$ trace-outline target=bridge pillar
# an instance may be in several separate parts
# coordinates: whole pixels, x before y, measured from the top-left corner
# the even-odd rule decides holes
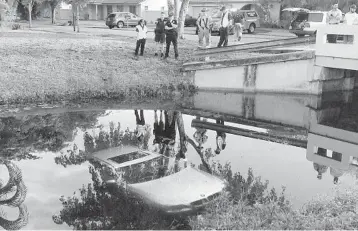
[[[315,65],[314,68],[312,80],[310,82],[310,86],[312,93],[317,94],[321,94],[325,92],[338,91],[349,91],[354,89],[355,85],[355,80],[357,75],[357,71],[351,70],[346,70],[342,69],[319,66]]]
[[[311,82],[311,90],[320,93],[328,91],[353,90],[358,84],[358,52],[357,54],[358,46],[358,27],[354,25],[348,25],[340,24],[338,25],[327,25],[323,26],[318,29],[316,39],[315,68],[314,75]],[[337,39],[331,40],[327,39],[328,35],[332,36]]]

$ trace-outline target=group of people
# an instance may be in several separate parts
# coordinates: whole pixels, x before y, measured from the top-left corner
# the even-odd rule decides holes
[[[235,32],[237,37],[237,41],[240,41],[242,37],[243,25],[243,19],[242,15],[238,15],[237,17],[233,17],[229,10],[224,6],[219,10],[222,12],[221,16],[219,34],[220,32],[220,40],[216,47],[226,46],[228,45],[228,41],[230,29],[231,22],[233,21],[235,26]],[[211,17],[207,14],[208,10],[207,8],[203,8],[196,22],[198,29],[199,44],[199,48],[210,48],[211,44],[211,33],[213,25],[213,21]],[[204,47],[204,37],[206,43]]]
[[[174,49],[174,56],[177,60],[179,56],[178,47],[178,23],[173,13],[169,13],[167,18],[165,17],[165,13],[162,12],[160,18],[155,22],[156,26],[155,31],[154,29],[156,46],[155,56],[159,56],[165,59],[169,57],[170,46],[173,45]],[[220,24],[220,40],[216,47],[226,46],[228,45],[228,41],[231,22],[234,21],[237,38],[237,41],[240,41],[242,37],[243,25],[243,16],[233,17],[229,10],[224,5],[221,9],[222,14]],[[201,48],[205,47],[208,48],[211,46],[211,32],[213,25],[212,18],[208,14],[208,9],[204,8],[201,11],[196,23],[198,27],[199,47]],[[135,56],[143,56],[147,37],[148,29],[145,20],[141,19],[136,27],[137,37],[135,52]],[[204,47],[204,39],[206,43]]]
[[[333,25],[337,25],[341,23],[343,21],[344,24],[351,25],[358,25],[358,15],[356,12],[356,5],[354,4],[351,5],[349,11],[343,17],[343,15],[342,11],[338,8],[338,3],[336,3],[332,5],[332,9],[328,12],[326,20],[327,24]],[[329,43],[336,43],[337,39],[337,35],[329,34],[328,33],[327,38],[327,39]]]
[[[156,49],[155,56],[159,55],[165,59],[169,57],[169,53],[171,44],[173,44],[174,50],[175,59],[178,59],[179,55],[178,50],[178,30],[177,32],[178,22],[174,18],[174,13],[169,13],[167,20],[164,13],[161,13],[161,17],[156,21],[155,35]],[[145,20],[141,19],[136,27],[137,35],[137,40],[135,52],[136,58],[138,55],[143,56],[147,37],[148,29],[146,25]],[[165,49],[165,55],[164,52],[164,47]],[[140,49],[140,54],[139,52]]]

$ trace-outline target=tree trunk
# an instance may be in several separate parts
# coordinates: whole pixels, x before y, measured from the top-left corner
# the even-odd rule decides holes
[[[178,26],[178,30],[179,38],[184,39],[184,27],[186,11],[189,5],[190,0],[183,0],[181,6],[179,14]]]
[[[71,6],[72,10],[72,24],[74,32],[76,31],[76,7],[75,9],[76,5],[73,3],[71,4],[72,8]]]
[[[168,8],[168,15],[170,13],[174,13],[174,0],[167,0]]]
[[[77,33],[81,32],[80,31],[79,22],[80,14],[79,10],[80,8],[78,3],[77,8],[76,12],[77,11],[76,13],[77,17],[76,15],[77,27]]]
[[[179,8],[178,10],[179,6],[179,0],[174,0],[174,16],[175,20],[178,20],[178,16]]]
[[[29,17],[28,15],[29,19],[29,28],[33,27],[32,26],[32,14],[31,16],[32,12],[32,1],[30,1],[28,5],[28,11]]]
[[[52,20],[52,24],[55,24],[55,11],[56,7],[51,6],[51,12]]]

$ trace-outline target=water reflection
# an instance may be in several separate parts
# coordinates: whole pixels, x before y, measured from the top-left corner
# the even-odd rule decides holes
[[[167,177],[174,176],[195,165],[200,170],[216,174],[219,168],[229,184],[228,191],[237,198],[246,198],[252,205],[259,200],[263,201],[278,197],[274,194],[262,197],[261,193],[269,186],[265,181],[256,185],[252,172],[246,171],[249,166],[259,170],[262,177],[276,183],[275,187],[288,184],[288,189],[298,197],[314,194],[321,191],[328,191],[333,183],[340,187],[348,175],[358,178],[357,111],[357,102],[350,98],[334,100],[323,98],[319,100],[291,98],[279,98],[281,107],[267,102],[276,101],[259,96],[231,97],[236,102],[222,100],[223,104],[210,104],[211,108],[202,101],[199,94],[194,108],[147,110],[138,109],[94,112],[69,112],[58,114],[7,117],[0,120],[0,157],[7,168],[17,165],[24,169],[30,169],[25,175],[31,176],[32,171],[41,173],[43,164],[49,166],[60,174],[68,173],[67,179],[54,176],[51,180],[64,187],[52,193],[53,208],[46,208],[46,214],[54,215],[48,228],[105,229],[167,229],[180,226],[187,228],[187,217],[164,214],[163,209],[150,205],[149,200],[158,200],[155,196],[178,197],[185,195],[186,189],[180,188],[174,191],[165,191],[164,187],[153,184],[151,188],[157,190],[144,200],[128,194],[128,184],[155,182],[164,182]],[[160,157],[131,167],[123,166],[122,172],[93,157],[95,153],[102,153],[110,149],[128,146],[160,156]],[[0,224],[6,229],[24,227],[27,221],[31,223],[38,214],[34,206],[29,207],[29,213],[34,213],[29,221],[23,204],[15,204],[20,211],[16,226],[2,220]],[[194,185],[189,176],[183,174],[171,184],[166,182],[166,187],[183,186],[187,181]],[[25,183],[32,185],[31,192],[48,191],[38,187],[46,183],[32,183],[38,180],[28,177]],[[129,155],[113,160],[119,162],[130,162],[143,158]],[[226,161],[231,162],[235,172],[248,172],[247,176],[239,173],[235,174],[229,172],[230,165],[224,167]],[[6,202],[8,207],[13,194],[1,194],[1,200]],[[194,189],[200,195],[211,186]],[[308,182],[306,186],[296,185],[297,180]],[[76,178],[76,171],[81,172],[81,176]],[[144,189],[149,196],[150,187]],[[71,193],[81,188],[75,195]],[[222,106],[228,102],[233,105]],[[1,184],[3,193],[5,184]],[[44,159],[52,161],[53,165]],[[29,162],[15,162],[20,160]]]

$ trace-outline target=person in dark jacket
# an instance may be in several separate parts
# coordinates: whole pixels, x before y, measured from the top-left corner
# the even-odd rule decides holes
[[[173,44],[175,55],[175,59],[178,59],[179,54],[178,53],[178,44],[177,42],[178,38],[177,25],[178,27],[177,19],[176,21],[173,17],[173,13],[169,13],[169,18],[165,25],[166,43],[166,48],[165,59],[169,57],[169,52],[171,43]]]
[[[162,11],[161,16],[156,22],[155,35],[156,48],[155,56],[159,56],[158,55],[160,52],[162,58],[164,56],[165,38],[166,37],[165,32],[165,26],[166,22],[165,17],[165,13],[163,12]]]

